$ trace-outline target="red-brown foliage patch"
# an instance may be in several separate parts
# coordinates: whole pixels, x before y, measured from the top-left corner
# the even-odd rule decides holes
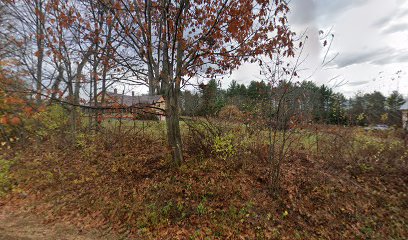
[[[382,164],[371,159],[352,158],[350,154],[336,153],[315,153],[304,150],[293,151],[283,164],[280,193],[271,193],[269,182],[270,164],[265,156],[246,159],[245,164],[208,158],[200,159],[186,155],[186,162],[179,168],[172,166],[164,141],[146,138],[111,134],[87,136],[70,146],[50,139],[42,143],[33,142],[29,148],[20,149],[13,171],[13,178],[17,185],[18,193],[11,196],[19,198],[22,193],[36,199],[35,211],[41,210],[50,220],[63,219],[95,228],[106,228],[128,237],[140,239],[185,239],[189,237],[197,238],[234,239],[241,237],[252,239],[383,239],[387,238],[404,239],[408,238],[408,202],[407,193],[408,175],[407,158],[397,158],[401,161],[384,169]],[[320,149],[333,149],[325,145],[330,144],[322,140]],[[389,158],[401,156],[383,152]],[[359,151],[357,155],[371,153]]]

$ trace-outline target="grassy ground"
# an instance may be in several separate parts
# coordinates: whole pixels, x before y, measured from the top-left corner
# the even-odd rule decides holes
[[[126,237],[140,239],[236,239],[240,237],[251,239],[408,239],[408,163],[408,152],[396,132],[367,132],[357,129],[322,126],[294,131],[292,138],[295,142],[283,162],[282,168],[281,187],[277,193],[270,190],[271,165],[268,161],[267,151],[268,133],[264,131],[252,132],[242,126],[218,126],[229,137],[226,146],[232,145],[233,152],[225,159],[222,152],[217,152],[204,142],[209,139],[198,137],[207,127],[197,124],[198,132],[191,131],[186,125],[182,126],[186,160],[181,167],[174,167],[163,137],[164,127],[161,122],[151,122],[146,127],[137,122],[138,126],[124,134],[115,128],[96,134],[79,134],[74,143],[57,136],[51,136],[41,141],[31,141],[28,147],[15,146],[13,150],[5,151],[2,157],[4,162],[13,163],[7,170],[7,185],[12,187],[12,192],[1,200],[5,206],[17,199],[33,206],[32,211],[37,212],[50,221],[68,219],[80,225],[86,222],[89,228],[107,229]],[[140,134],[140,127],[144,128],[145,134]]]

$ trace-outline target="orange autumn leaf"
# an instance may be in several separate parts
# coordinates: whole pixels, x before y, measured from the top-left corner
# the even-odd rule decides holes
[[[9,124],[8,123],[8,118],[6,116],[2,116],[0,119],[0,124],[5,125]]]
[[[14,117],[10,119],[10,124],[14,126],[20,125],[21,123],[21,119],[19,117],[15,116]]]
[[[33,112],[33,108],[31,107],[26,107],[22,110],[28,115],[31,115]]]
[[[23,104],[25,103],[23,99],[19,98],[12,97],[8,97],[4,99],[4,103],[6,104],[15,105]]]

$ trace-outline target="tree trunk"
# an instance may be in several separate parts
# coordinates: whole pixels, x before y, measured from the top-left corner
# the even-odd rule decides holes
[[[56,79],[52,86],[51,101],[55,101],[56,99],[61,97],[59,94],[59,88],[60,84],[62,81],[64,76],[63,75],[63,68],[62,63],[57,64],[58,74]]]
[[[71,81],[71,84],[73,84],[73,99],[71,103],[73,103],[73,105],[71,111],[71,127],[73,135],[75,135],[78,127],[80,127],[80,107],[79,109],[80,101],[80,95],[81,83],[82,71],[90,56],[92,52],[92,47],[90,47],[87,52],[83,57],[82,61],[78,64],[76,72]]]
[[[182,149],[182,145],[179,122],[179,95],[180,87],[178,83],[173,78],[173,66],[170,60],[169,56],[169,44],[166,37],[163,35],[163,66],[162,77],[161,81],[165,91],[166,109],[166,114],[167,136],[168,144],[171,149],[171,153],[173,158],[174,163],[178,166],[180,166],[183,160]],[[167,21],[166,17],[169,10],[168,2],[163,1],[163,9],[164,11],[162,15],[163,20],[164,28],[167,28]]]
[[[182,145],[179,120],[180,119],[179,110],[179,90],[175,89],[174,85],[170,84],[169,88],[166,95],[166,115],[167,135],[168,143],[171,148],[173,160],[176,165],[180,166],[183,161],[182,149]]]
[[[98,81],[97,69],[98,63],[97,54],[94,54],[93,69],[92,68],[91,86],[93,83],[93,89],[90,90],[90,92],[93,92],[93,99],[90,99],[90,103],[93,101],[95,109],[94,112],[94,119],[96,128],[100,127],[99,126],[98,117],[98,109],[97,111],[98,105],[98,91],[97,93]]]

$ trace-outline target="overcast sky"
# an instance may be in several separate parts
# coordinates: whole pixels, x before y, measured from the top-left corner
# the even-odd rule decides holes
[[[397,90],[408,99],[408,0],[290,0],[291,11],[289,17],[291,28],[299,35],[307,30],[308,37],[303,56],[306,60],[303,65],[299,80],[305,79],[315,81],[318,85],[325,84],[349,98],[359,92],[364,93],[379,91],[388,96],[392,91]],[[244,64],[237,70],[233,71],[231,75],[225,76],[221,82],[223,88],[227,88],[232,79],[240,83],[247,84],[252,80],[259,80],[259,67],[255,64]],[[334,35],[334,39],[329,51],[327,59],[338,54],[338,56],[325,67],[320,67],[326,51],[322,46],[322,40],[319,40],[319,29],[327,33],[329,29]],[[135,90],[137,94],[147,93],[147,88],[139,88]]]
[[[304,56],[308,57],[303,68],[308,69],[301,72],[301,76],[305,78],[315,72],[310,79],[319,84],[325,84],[335,88],[335,90],[344,93],[347,97],[352,96],[359,91],[363,93],[379,91],[386,95],[397,89],[408,98],[408,0],[293,0],[290,2],[291,8],[289,22],[294,30],[299,34],[307,29],[308,40]],[[332,28],[334,39],[328,55],[340,54],[327,66],[322,69],[321,64],[325,53],[318,35],[319,30],[327,31]],[[257,78],[260,69],[255,65],[246,64],[238,70],[233,72],[229,79],[233,79],[246,84],[250,81]],[[223,81],[223,87],[228,86],[228,81]]]

